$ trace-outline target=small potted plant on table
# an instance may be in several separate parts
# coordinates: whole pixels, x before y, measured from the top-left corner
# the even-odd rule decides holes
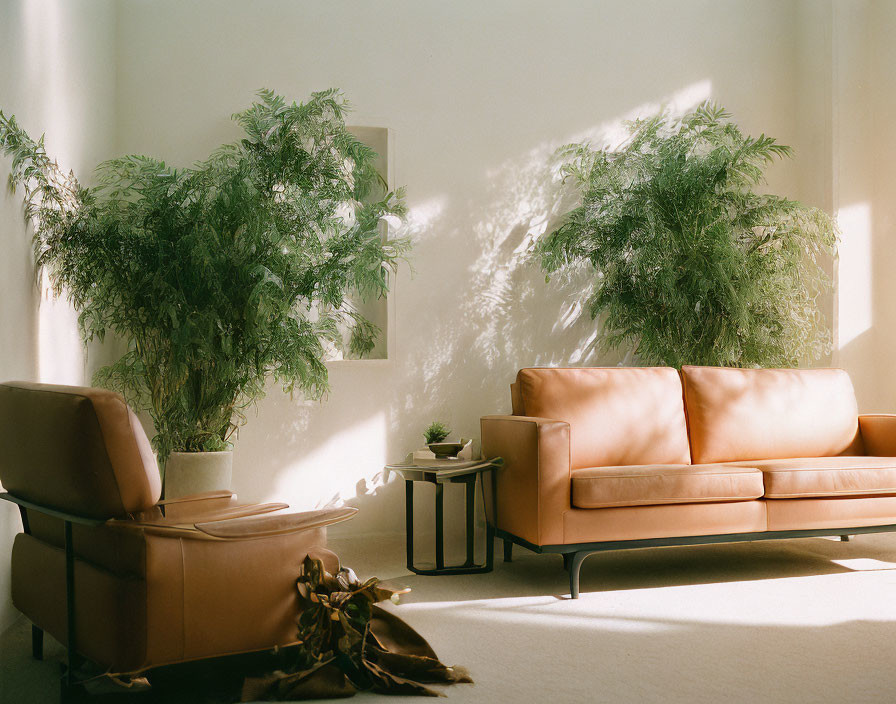
[[[435,455],[437,459],[446,459],[456,457],[461,450],[466,446],[467,442],[463,437],[459,442],[446,442],[452,431],[445,423],[438,421],[434,421],[424,432],[424,436],[428,448]]]

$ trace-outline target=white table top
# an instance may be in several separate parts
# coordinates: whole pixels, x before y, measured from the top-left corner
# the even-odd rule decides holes
[[[468,460],[448,459],[419,459],[408,462],[386,465],[386,470],[398,472],[407,479],[422,478],[426,474],[437,475],[439,479],[460,476],[487,470],[503,464],[503,460],[499,457],[489,459]]]

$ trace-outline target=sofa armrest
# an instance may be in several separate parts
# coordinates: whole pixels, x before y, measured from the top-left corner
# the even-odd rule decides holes
[[[569,424],[558,420],[521,416],[495,416],[481,417],[481,440],[483,457],[503,457],[504,465],[495,471],[497,517],[492,515],[493,509],[490,499],[485,502],[490,520],[497,528],[507,531],[536,545],[560,544],[564,542],[563,529],[564,513],[570,509],[570,459]]]
[[[865,414],[858,417],[860,431],[866,455],[875,456],[896,457],[896,414]]]

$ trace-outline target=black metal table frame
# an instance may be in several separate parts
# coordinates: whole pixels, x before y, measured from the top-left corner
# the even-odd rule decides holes
[[[486,558],[484,564],[476,564],[475,559],[475,490],[477,479],[482,474],[483,498],[485,473],[493,473],[500,465],[499,461],[484,467],[474,467],[467,473],[449,477],[440,477],[437,468],[427,472],[422,468],[414,468],[420,475],[418,479],[405,477],[406,491],[406,536],[407,568],[416,574],[429,576],[444,575],[477,574],[492,571],[494,562],[494,528],[486,519]],[[435,569],[418,568],[414,563],[414,483],[420,481],[435,484]],[[462,565],[446,566],[444,555],[444,487],[446,483],[465,484],[465,514],[466,560]]]
[[[18,505],[24,532],[30,535],[30,525],[27,511],[32,510],[62,520],[64,527],[66,602],[66,658],[65,671],[61,681],[61,701],[65,702],[81,693],[80,682],[75,678],[74,670],[77,659],[76,644],[75,599],[75,560],[72,529],[73,524],[96,526],[103,524],[105,520],[99,520],[67,513],[32,503],[6,493],[0,493],[0,499],[9,501]],[[32,656],[40,661],[43,656],[43,630],[32,623]]]

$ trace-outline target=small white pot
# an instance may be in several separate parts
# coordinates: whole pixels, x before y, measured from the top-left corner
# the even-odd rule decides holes
[[[205,492],[231,489],[233,451],[220,451],[218,452],[172,452],[165,465],[164,494],[166,499],[178,498]]]

